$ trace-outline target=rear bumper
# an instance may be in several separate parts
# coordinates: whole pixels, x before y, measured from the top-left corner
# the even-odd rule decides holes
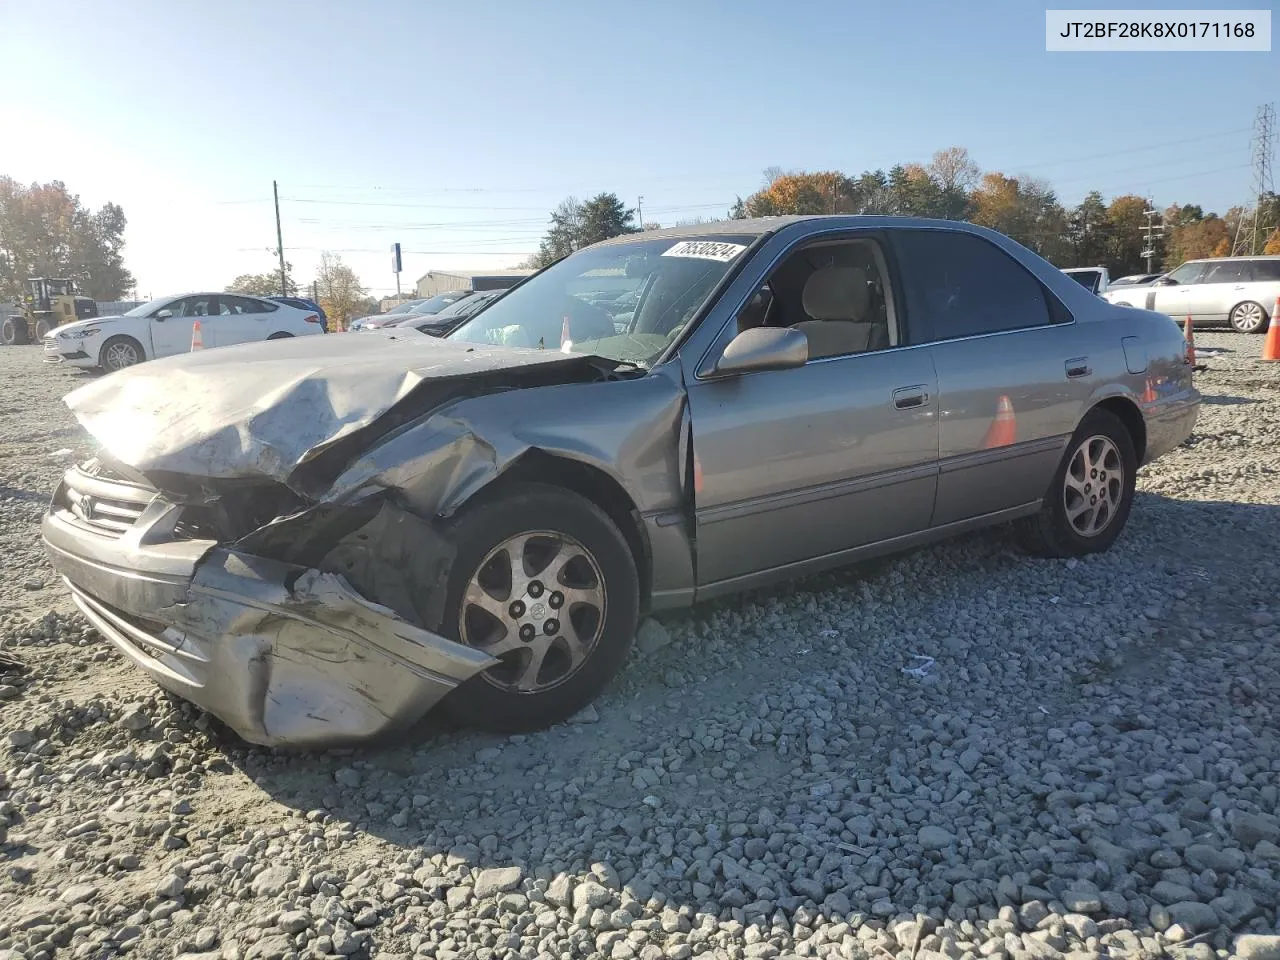
[[[1163,398],[1146,414],[1147,440],[1145,462],[1150,462],[1180,446],[1193,433],[1201,403],[1201,394],[1193,386],[1172,397]]]
[[[496,662],[488,656],[413,625],[357,594],[342,577],[237,552],[207,541],[177,540],[171,534],[177,511],[157,498],[121,537],[91,531],[55,502],[43,520],[43,539],[54,566],[70,588],[74,602],[98,631],[161,686],[212,713],[250,742],[272,746],[315,747],[357,742],[412,725],[458,684]]]

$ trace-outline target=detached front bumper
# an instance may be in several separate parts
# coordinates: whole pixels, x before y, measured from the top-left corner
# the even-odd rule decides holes
[[[250,742],[273,746],[317,747],[360,741],[412,725],[462,681],[496,663],[490,657],[416,626],[358,595],[342,577],[242,553],[206,540],[183,540],[174,532],[182,510],[137,486],[102,481],[73,468],[60,484],[41,531],[54,567],[70,587],[75,603],[95,627],[159,685],[212,713]]]

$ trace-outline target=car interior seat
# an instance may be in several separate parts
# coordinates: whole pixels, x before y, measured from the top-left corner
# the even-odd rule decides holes
[[[805,282],[801,298],[803,310],[808,319],[795,323],[793,327],[804,332],[809,342],[809,358],[816,359],[865,352],[881,341],[887,346],[887,322],[878,322],[872,313],[872,295],[866,272],[858,267],[842,266],[827,266],[815,270]],[[876,330],[883,326],[883,336]]]

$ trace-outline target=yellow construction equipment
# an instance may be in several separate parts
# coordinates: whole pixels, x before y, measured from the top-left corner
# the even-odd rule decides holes
[[[22,313],[5,317],[0,325],[0,343],[11,345],[38,343],[53,330],[66,323],[98,316],[97,306],[93,298],[76,296],[74,281],[63,278],[32,278],[27,280],[27,289],[22,307]]]

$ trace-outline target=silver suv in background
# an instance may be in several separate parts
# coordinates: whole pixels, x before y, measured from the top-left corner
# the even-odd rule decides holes
[[[1109,302],[1158,311],[1179,320],[1191,316],[1196,324],[1212,325],[1226,323],[1241,333],[1264,333],[1268,327],[1272,311],[1280,292],[1280,256],[1259,256],[1191,260],[1149,283],[1113,288],[1103,295]]]

